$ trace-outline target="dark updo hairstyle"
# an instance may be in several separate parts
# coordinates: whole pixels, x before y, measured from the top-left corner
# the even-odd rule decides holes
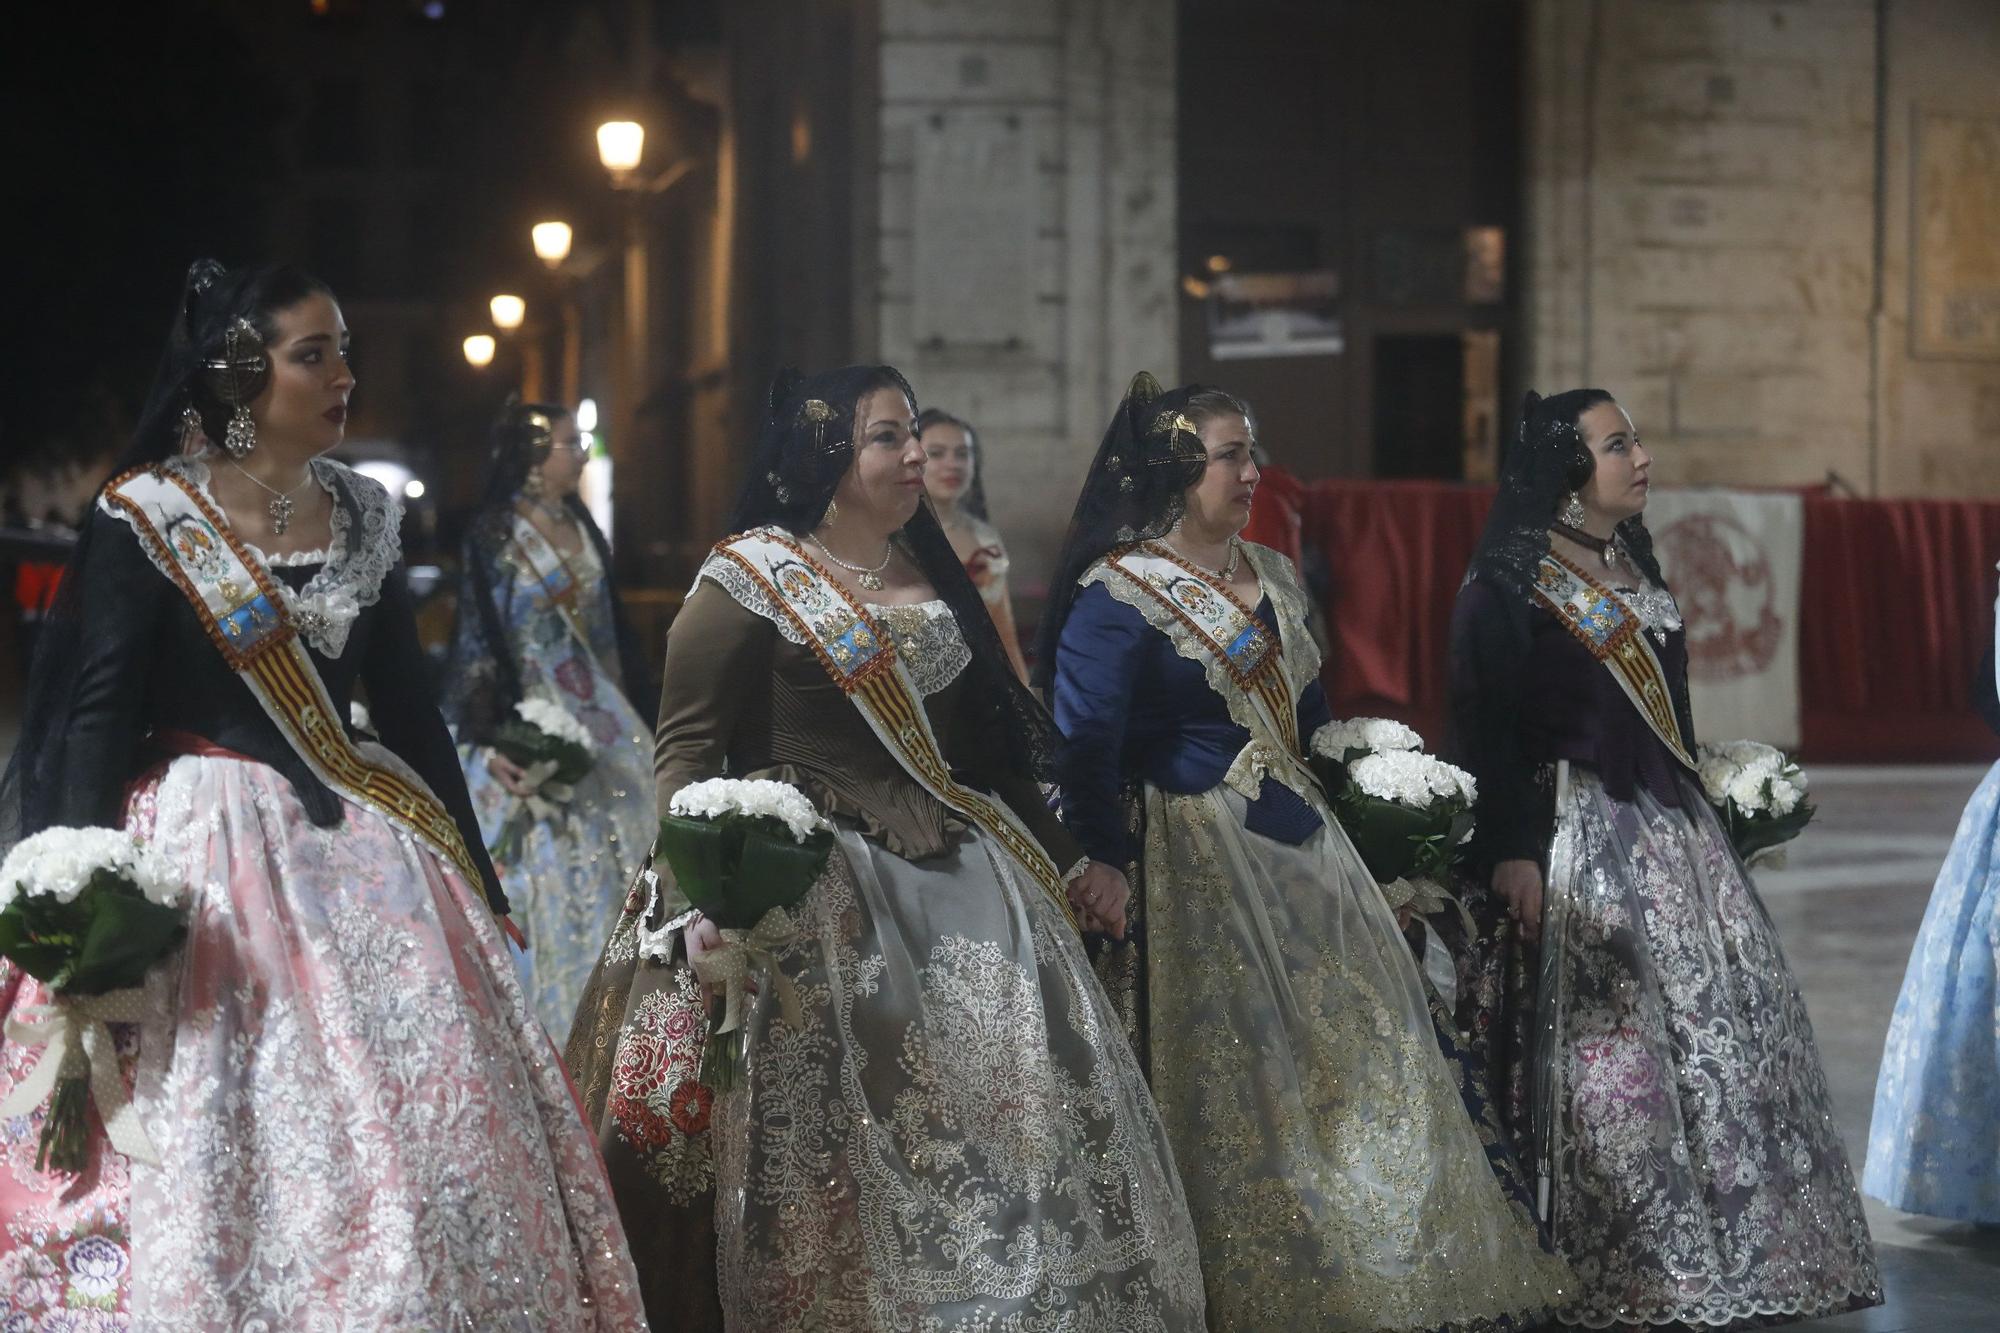
[[[212,441],[222,441],[232,407],[219,393],[206,363],[224,356],[226,332],[240,320],[246,321],[260,338],[266,355],[277,338],[277,314],[316,294],[333,295],[329,286],[301,267],[288,263],[269,263],[230,271],[211,258],[191,264],[163,358],[133,441],[128,465],[135,466],[169,457],[180,448],[183,409],[192,405],[201,419],[204,434]]]
[[[224,358],[227,331],[239,320],[247,322],[267,349],[276,339],[278,313],[317,293],[332,294],[324,283],[297,265],[276,262],[230,271],[211,258],[190,265],[172,317],[160,363],[129,443],[112,476],[163,462],[181,452],[186,441],[185,411],[192,406],[209,441],[222,441],[232,409],[218,393],[208,362]],[[100,525],[120,523],[97,513],[94,498],[35,647],[17,744],[0,785],[0,850],[50,824],[68,776],[65,741],[74,709],[83,658],[82,572]]]
[[[510,505],[521,490],[530,472],[547,459],[554,445],[554,426],[573,417],[573,411],[565,405],[522,401],[517,394],[510,394],[495,419],[489,433],[488,465],[481,508]]]

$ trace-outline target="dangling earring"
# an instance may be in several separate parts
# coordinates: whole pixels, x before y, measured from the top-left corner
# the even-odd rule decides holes
[[[254,423],[247,409],[247,404],[238,402],[232,414],[225,430],[224,448],[232,458],[240,460],[248,456],[257,445]]]
[[[190,404],[183,408],[180,419],[181,423],[180,450],[182,455],[190,456],[199,453],[207,444],[205,429],[197,410]]]
[[[1571,527],[1581,529],[1587,521],[1588,516],[1578,493],[1572,492],[1568,497],[1559,516],[1562,522]]]
[[[839,510],[835,500],[829,498],[820,526],[831,526],[837,519]]]
[[[531,500],[539,500],[544,494],[544,481],[540,468],[536,467],[530,469],[525,475],[521,488],[521,493]]]

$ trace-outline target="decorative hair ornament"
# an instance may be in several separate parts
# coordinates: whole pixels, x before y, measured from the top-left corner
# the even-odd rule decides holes
[[[1154,418],[1147,432],[1150,438],[1164,441],[1167,447],[1165,453],[1149,457],[1147,461],[1149,465],[1170,465],[1182,463],[1195,456],[1206,457],[1206,449],[1200,444],[1199,429],[1184,411],[1161,412]]]
[[[256,447],[255,427],[247,406],[260,393],[268,378],[270,363],[261,337],[247,319],[239,317],[224,331],[221,357],[204,360],[204,376],[209,389],[222,404],[232,409],[222,446],[233,459],[243,459]]]
[[[823,452],[826,451],[825,432],[827,424],[835,420],[837,415],[832,406],[823,400],[815,398],[806,400],[801,406],[799,420],[803,423],[810,426],[814,433],[815,447]]]

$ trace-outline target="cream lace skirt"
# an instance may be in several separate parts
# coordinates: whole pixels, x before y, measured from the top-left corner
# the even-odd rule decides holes
[[[1204,1328],[1200,1272],[1186,1206],[1153,1102],[1076,935],[1055,905],[993,845],[975,834],[949,855],[914,864],[844,830],[828,871],[796,913],[801,933],[776,955],[803,998],[803,1028],[786,1025],[770,983],[753,1006],[747,1087],[717,1099],[714,1128],[721,1293],[727,1326],[738,1333],[902,1328],[933,1333],[1190,1330]]]
[[[1220,788],[1197,796],[1146,791],[1146,903],[1152,1076],[1196,1222],[1212,1324],[1217,1330],[1416,1330],[1534,1319],[1562,1301],[1566,1272],[1541,1246],[1527,1210],[1505,1195],[1440,1044],[1415,961],[1381,894],[1336,822],[1296,847],[1245,830],[1243,798]]]

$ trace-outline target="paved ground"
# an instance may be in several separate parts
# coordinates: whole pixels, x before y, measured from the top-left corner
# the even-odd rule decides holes
[[[1793,851],[1786,871],[1759,873],[1759,884],[1804,990],[1827,1067],[1837,1113],[1858,1171],[1863,1158],[1882,1043],[1909,951],[1964,802],[1984,773],[1974,767],[1814,769],[1811,774],[1820,814]],[[2000,1329],[2000,1230],[1908,1216],[1869,1200],[1869,1219],[1878,1245],[1888,1300],[1883,1307],[1804,1325],[1819,1333],[1990,1333]]]

